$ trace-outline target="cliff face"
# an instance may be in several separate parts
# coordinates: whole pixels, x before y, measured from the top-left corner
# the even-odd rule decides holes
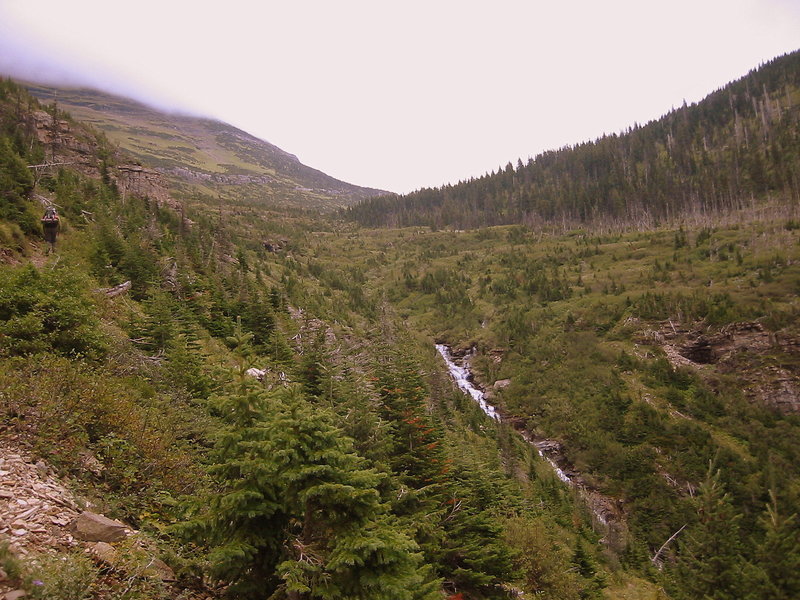
[[[33,130],[39,141],[45,146],[46,163],[39,168],[50,168],[44,165],[50,163],[56,166],[64,165],[80,171],[84,174],[93,177],[98,177],[100,173],[100,165],[98,158],[100,145],[97,139],[92,136],[83,128],[77,125],[74,121],[58,118],[43,110],[37,110],[30,113],[27,124],[28,128]]]
[[[114,182],[123,195],[136,195],[148,197],[162,206],[166,205],[179,210],[181,204],[169,193],[169,183],[164,175],[157,171],[131,162],[131,157],[117,148],[111,149],[87,128],[69,119],[55,118],[43,109],[32,112],[29,126],[33,128],[37,138],[45,147],[46,162],[33,167],[37,174],[51,172],[63,166],[76,170],[91,178],[107,177]],[[99,158],[104,153],[108,155],[108,161],[104,161]]]
[[[157,202],[160,206],[167,205],[179,211],[181,204],[171,196],[168,190],[168,183],[163,175],[157,171],[134,164],[118,165],[114,171],[114,178],[120,191],[127,195],[137,195],[147,197]]]
[[[768,331],[760,322],[743,322],[730,324],[715,332],[708,331],[699,325],[684,326],[670,321],[662,324],[658,330],[649,332],[648,336],[662,347],[673,366],[692,368],[708,379],[720,375],[732,376],[740,379],[744,393],[753,401],[774,409],[784,414],[800,412],[800,340],[795,333],[787,329],[775,332]]]

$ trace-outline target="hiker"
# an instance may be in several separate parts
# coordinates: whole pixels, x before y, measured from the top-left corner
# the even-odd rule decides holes
[[[45,241],[49,244],[47,254],[54,250],[56,241],[59,224],[59,218],[55,207],[47,207],[47,208],[45,213],[41,220],[43,227]]]

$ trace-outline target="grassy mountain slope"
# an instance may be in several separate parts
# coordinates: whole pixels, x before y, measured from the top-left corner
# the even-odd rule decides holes
[[[773,198],[796,203],[800,200],[800,51],[777,58],[708,96],[701,102],[680,108],[644,126],[635,125],[626,132],[573,146],[545,152],[523,164],[521,160],[477,179],[398,196],[369,199],[345,212],[346,216],[364,225],[379,226],[429,225],[435,227],[473,228],[488,225],[523,223],[534,226],[546,224],[568,227],[593,224],[608,227],[634,225],[646,226],[667,219],[675,221],[687,215],[742,207],[754,199]]]
[[[128,99],[89,89],[54,88],[38,85],[28,85],[29,90],[43,102],[51,104],[54,100],[77,119],[89,123],[106,134],[110,140],[143,164],[167,175],[182,197],[196,201],[199,195],[208,197],[216,204],[222,199],[227,203],[242,205],[305,207],[327,209],[341,207],[382,192],[342,182],[303,164],[294,156],[269,143],[227,124],[209,119],[166,113]]]

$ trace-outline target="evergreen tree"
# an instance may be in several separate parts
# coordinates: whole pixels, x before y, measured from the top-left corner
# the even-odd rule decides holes
[[[333,600],[432,600],[438,596],[439,583],[423,565],[417,546],[388,511],[377,491],[383,477],[354,452],[352,441],[334,426],[330,412],[313,407],[304,399],[298,386],[282,387],[268,394],[245,377],[250,336],[238,324],[232,341],[240,358],[238,383],[235,392],[213,399],[218,412],[228,425],[216,443],[211,472],[219,480],[220,490],[193,506],[193,517],[181,528],[208,545],[213,574],[231,583],[236,597],[286,599],[317,598]]]
[[[434,487],[442,483],[446,467],[441,445],[441,432],[428,408],[427,390],[419,372],[419,365],[404,351],[384,346],[381,353],[382,363],[376,366],[377,385],[381,402],[382,416],[393,424],[393,437],[395,445],[392,458],[392,468],[404,483],[415,489]]]
[[[217,441],[212,472],[220,481],[221,490],[202,502],[208,506],[183,528],[212,546],[208,556],[214,575],[232,583],[237,598],[257,598],[317,598],[333,600],[412,600],[437,598],[438,583],[421,565],[417,547],[388,513],[375,488],[382,477],[353,452],[351,442],[334,427],[327,412],[312,409],[296,388],[280,388],[270,395],[244,382],[237,393],[217,399],[218,409],[230,425]]]
[[[253,335],[253,343],[258,349],[263,350],[268,348],[271,334],[275,326],[275,320],[272,308],[270,304],[262,299],[259,294],[254,293],[251,299],[245,302],[241,313],[243,323]]]
[[[268,354],[273,361],[278,365],[292,365],[294,361],[294,354],[289,344],[283,334],[279,330],[274,329],[269,336],[268,345]]]
[[[145,313],[144,318],[133,323],[134,334],[142,348],[148,352],[156,354],[163,354],[167,348],[177,337],[181,329],[181,324],[178,318],[178,309],[174,300],[169,294],[160,290],[156,290],[142,303]]]
[[[671,574],[672,591],[677,598],[688,600],[704,599],[713,600],[760,600],[766,582],[763,572],[743,558],[739,523],[742,516],[736,512],[729,496],[720,480],[720,472],[710,465],[705,481],[701,484],[695,505],[698,521],[688,530],[684,541],[680,546],[676,563]]]
[[[207,397],[212,387],[212,380],[205,371],[206,363],[197,343],[193,338],[182,332],[169,341],[166,347],[166,358],[165,373],[169,382],[184,389],[194,397]]]
[[[353,451],[352,442],[333,426],[328,412],[310,407],[294,389],[284,397],[270,425],[277,464],[277,480],[294,516],[288,534],[289,558],[278,566],[286,585],[287,598],[292,591],[300,598],[395,600],[437,597],[437,583],[419,564],[421,559],[416,545],[389,515],[376,490],[384,476],[366,466],[366,462]]]
[[[451,476],[443,445],[442,429],[433,412],[427,388],[421,376],[418,363],[402,348],[385,344],[381,352],[382,362],[376,366],[376,382],[381,402],[380,413],[391,425],[392,449],[388,460],[400,486],[393,508],[415,528],[415,538],[423,550],[426,559],[445,580],[445,588],[454,594],[464,594],[464,598],[505,598],[507,594],[497,585],[511,579],[512,567],[510,552],[494,519],[482,509],[473,491],[478,487],[466,471],[460,472],[458,480]]]
[[[579,600],[581,596],[581,580],[565,549],[560,548],[541,520],[527,521],[520,518],[509,520],[507,527],[507,536],[519,551],[515,560],[523,575],[525,588],[531,595],[556,600]]]
[[[796,513],[787,518],[779,513],[776,495],[770,491],[770,500],[760,521],[764,531],[764,538],[757,547],[756,556],[759,565],[767,575],[769,583],[763,596],[764,600],[789,600],[800,598],[800,530]]]
[[[457,593],[464,593],[466,598],[506,599],[509,595],[498,585],[512,579],[514,572],[509,548],[502,537],[498,519],[489,512],[478,510],[471,498],[453,497],[449,506],[450,510],[443,515],[442,524],[443,533],[437,564],[447,586]]]
[[[580,590],[580,599],[598,599],[602,597],[602,588],[605,587],[605,582],[597,567],[595,559],[587,549],[582,536],[577,536],[572,561],[576,568],[578,573],[584,580]]]
[[[318,398],[322,396],[324,384],[326,359],[325,354],[325,335],[323,330],[320,330],[310,344],[305,345],[298,367],[298,376],[303,385],[305,391],[309,396]]]
[[[0,136],[0,218],[16,223],[28,234],[39,233],[39,224],[32,214],[26,202],[34,187],[34,179],[23,158],[15,150],[5,136]]]
[[[232,593],[242,598],[264,597],[265,590],[274,590],[280,582],[275,570],[282,555],[283,547],[282,532],[287,525],[290,517],[284,510],[280,491],[274,482],[273,448],[270,442],[270,433],[263,425],[266,408],[266,399],[262,391],[250,386],[243,386],[237,394],[216,398],[216,406],[229,425],[216,441],[211,473],[220,483],[220,491],[202,500],[208,507],[188,527],[199,540],[210,546],[208,557],[212,575],[232,584]]]

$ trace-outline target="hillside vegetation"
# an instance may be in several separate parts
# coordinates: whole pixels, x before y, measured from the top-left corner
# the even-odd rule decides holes
[[[506,430],[485,423],[478,410],[452,386],[428,344],[404,331],[389,309],[378,315],[369,297],[350,308],[338,306],[336,285],[306,273],[307,243],[325,223],[286,216],[277,225],[214,210],[209,213],[136,194],[126,183],[128,158],[96,132],[28,96],[22,87],[6,80],[1,87],[4,263],[0,268],[0,420],[4,439],[45,461],[101,511],[144,532],[178,574],[177,584],[163,583],[124,569],[89,563],[78,553],[43,547],[34,557],[16,554],[14,540],[1,533],[0,561],[13,583],[50,598],[82,597],[387,598],[509,598],[517,588],[552,590],[563,598],[598,597],[606,583],[597,533],[591,531],[589,515],[530,448]],[[55,252],[47,256],[37,227],[42,203],[58,204],[63,224]],[[279,252],[271,252],[249,232],[287,237]],[[29,170],[52,150],[61,166]],[[59,122],[59,144],[53,143],[43,112]],[[104,290],[130,280],[129,292],[111,297]],[[261,383],[245,373],[251,365],[264,371]],[[65,558],[59,569],[46,557],[57,550]],[[523,556],[514,549],[530,547],[538,554]]]
[[[517,226],[459,233],[412,229],[329,235],[315,240],[309,271],[323,273],[326,281],[338,281],[345,294],[373,296],[391,302],[410,329],[427,331],[431,337],[478,352],[472,362],[487,389],[496,381],[511,380],[492,398],[504,413],[538,437],[559,442],[559,464],[604,495],[618,499],[631,535],[616,548],[632,563],[643,567],[670,535],[686,524],[689,532],[667,555],[679,565],[706,517],[698,509],[698,490],[713,483],[738,516],[737,559],[757,560],[764,508],[774,497],[784,518],[798,511],[797,441],[800,434],[797,324],[800,240],[797,221],[743,215],[744,221],[686,231],[680,228],[606,235],[577,231],[567,235],[538,235]],[[336,265],[361,263],[359,292],[344,282],[358,279]],[[697,576],[682,573],[673,593]]]
[[[13,540],[0,532],[0,565],[32,594],[68,575],[85,583],[83,598],[356,598],[477,600],[540,597],[559,599],[788,599],[800,596],[800,406],[799,351],[800,225],[790,184],[736,203],[737,193],[681,215],[667,207],[696,193],[677,166],[663,169],[675,195],[622,212],[586,191],[597,219],[559,207],[541,221],[443,232],[442,225],[371,229],[313,213],[179,202],[156,178],[145,187],[131,182],[130,157],[97,131],[32,98],[20,85],[6,81],[0,88],[0,242],[0,431],[5,439],[46,461],[105,512],[142,530],[179,575],[173,585],[68,557],[59,571],[43,558],[15,556]],[[471,353],[470,367],[504,417],[500,423],[490,419],[450,382],[433,342]],[[47,202],[59,205],[63,224],[55,253],[46,254],[37,220]],[[797,112],[781,103],[781,117],[768,122],[771,139],[796,139]],[[549,457],[581,487],[566,487],[526,438],[546,443]],[[377,201],[368,209],[391,224],[399,213]],[[579,161],[588,147],[555,152],[565,162]],[[798,154],[785,154],[783,172],[798,173]],[[111,297],[106,290],[130,280],[129,292]],[[34,170],[44,159],[71,164]],[[595,174],[612,168],[598,156]],[[52,140],[53,121],[60,123],[58,144]],[[246,373],[250,366],[260,369],[261,382]]]

